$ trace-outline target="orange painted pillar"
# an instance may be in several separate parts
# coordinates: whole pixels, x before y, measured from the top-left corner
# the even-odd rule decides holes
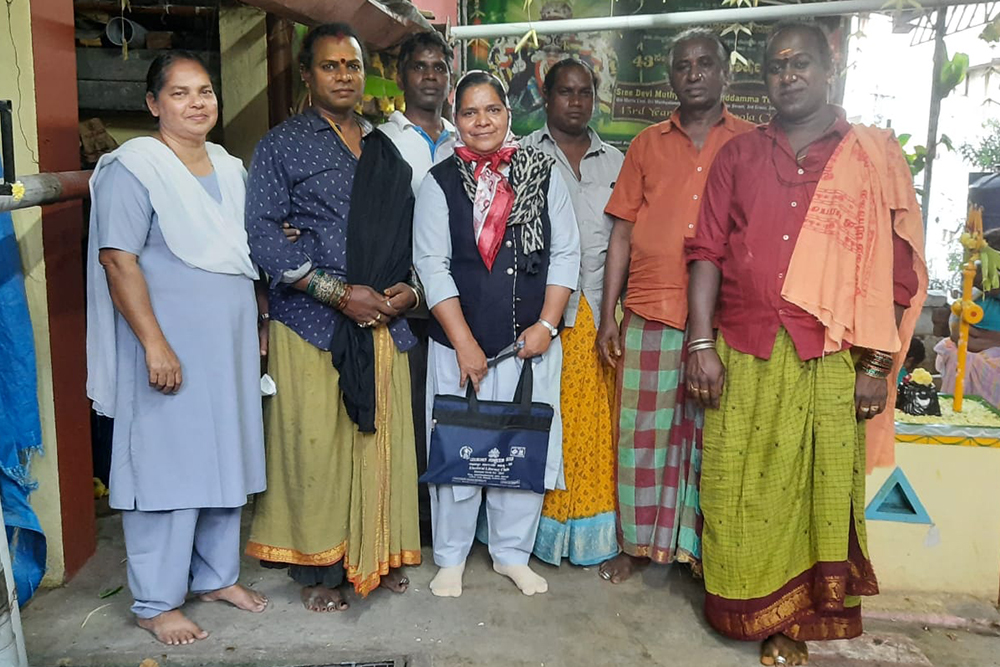
[[[43,207],[42,211],[44,251],[55,413],[55,423],[66,579],[71,578],[96,550],[96,530],[92,480],[91,436],[89,402],[86,397],[85,294],[83,259],[83,204],[77,201]],[[30,4],[38,131],[39,172],[75,171],[80,169],[77,89],[73,0],[46,0]]]

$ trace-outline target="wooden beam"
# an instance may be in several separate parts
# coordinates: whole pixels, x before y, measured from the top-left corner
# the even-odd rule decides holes
[[[70,579],[96,551],[96,530],[92,475],[90,408],[86,395],[86,360],[85,337],[86,315],[85,292],[82,285],[84,216],[81,202],[74,201],[47,206],[42,213],[42,227],[51,357],[55,425],[65,576]],[[30,3],[32,42],[37,110],[39,172],[73,171],[80,168],[74,17],[73,0],[46,0]]]
[[[131,1],[129,7],[123,13],[120,0],[77,0],[74,4],[75,11],[93,11],[104,12],[114,15],[123,15],[138,14],[164,16],[199,17],[199,16],[210,17],[216,15],[216,7],[212,6],[186,5],[178,4],[176,0],[167,4],[142,5]]]
[[[121,51],[115,48],[76,48],[78,103],[79,108],[96,111],[145,111],[145,82],[147,71],[153,59],[164,51],[145,49],[130,49],[128,60],[123,59]],[[197,53],[208,66],[210,76],[218,85],[221,69],[219,52],[199,52]]]
[[[413,32],[430,31],[432,27],[411,4],[407,3],[405,7],[414,10],[405,15],[391,10],[381,3],[369,0],[243,0],[244,4],[252,5],[288,20],[308,25],[336,22],[343,22],[352,25],[364,41],[379,50],[396,45]]]

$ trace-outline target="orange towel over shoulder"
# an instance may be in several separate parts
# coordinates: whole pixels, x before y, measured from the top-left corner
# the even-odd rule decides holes
[[[897,377],[926,296],[928,278],[924,252],[924,230],[910,172],[897,140],[891,131],[855,124],[829,160],[813,197],[791,259],[781,296],[817,317],[826,326],[826,352],[839,351],[844,344],[895,353],[895,367],[890,377]],[[918,290],[897,329],[893,297],[893,231],[912,247]],[[867,430],[867,468],[892,465],[894,458],[894,419],[895,385],[891,382],[887,410],[869,422]]]

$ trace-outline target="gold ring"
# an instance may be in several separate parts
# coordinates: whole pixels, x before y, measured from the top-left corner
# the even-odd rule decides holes
[[[381,320],[381,314],[379,311],[376,315],[375,320],[375,322],[380,322]]]
[[[391,299],[387,299],[386,302],[387,307],[392,308]]]

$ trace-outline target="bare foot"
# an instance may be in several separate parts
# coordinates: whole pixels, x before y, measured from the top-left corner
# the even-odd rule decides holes
[[[457,566],[445,567],[441,567],[430,584],[431,591],[435,596],[442,597],[460,597],[462,593],[462,579],[465,566],[464,562]]]
[[[646,567],[649,563],[649,559],[645,558],[634,557],[622,551],[616,556],[604,562],[600,565],[599,572],[601,578],[616,584],[623,583],[633,576],[636,572]]]
[[[350,606],[344,599],[340,591],[336,589],[332,589],[319,585],[316,586],[304,587],[301,592],[301,597],[303,604],[308,610],[316,612],[330,612],[347,610]]]
[[[526,565],[499,565],[494,562],[493,567],[494,571],[511,579],[521,591],[524,595],[531,596],[537,593],[541,594],[548,591],[547,581],[542,577],[534,572]]]
[[[175,609],[147,619],[137,617],[137,624],[142,628],[151,632],[158,641],[171,646],[187,645],[209,637],[208,633],[187,618],[180,610]]]
[[[380,582],[380,586],[398,594],[406,592],[410,583],[408,577],[404,576],[400,568],[389,569],[389,574],[381,577]]]
[[[761,664],[769,666],[776,665],[808,665],[808,650],[805,642],[793,640],[782,634],[775,634],[763,642],[761,652]]]
[[[268,598],[259,592],[253,591],[239,584],[235,584],[228,587],[209,592],[201,595],[200,599],[207,602],[218,601],[225,601],[240,609],[256,613],[264,611],[268,603]]]

